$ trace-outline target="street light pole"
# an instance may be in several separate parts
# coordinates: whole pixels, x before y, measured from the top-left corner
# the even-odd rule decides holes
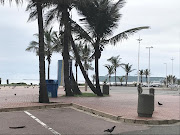
[[[149,49],[149,68],[148,81],[148,88],[149,90],[150,77],[150,49],[153,48],[152,45],[151,47],[147,47],[145,48]]]
[[[171,79],[173,85],[173,62],[174,58],[172,57],[171,61],[172,59],[172,81]]]
[[[163,63],[166,65],[166,86],[168,86],[167,81],[167,63]]]
[[[139,84],[139,63],[140,51],[140,43],[142,40],[139,36],[139,39],[137,39],[139,43],[138,52],[138,73],[137,84],[137,88]]]

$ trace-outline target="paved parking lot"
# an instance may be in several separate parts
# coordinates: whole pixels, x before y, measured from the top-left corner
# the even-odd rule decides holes
[[[72,135],[89,134],[108,134],[103,132],[105,131],[103,130],[110,128],[115,125],[116,127],[114,131],[113,130],[113,134],[117,134],[125,132],[141,130],[146,130],[150,128],[150,127],[143,125],[129,124],[118,122],[113,121],[108,119],[97,117],[97,116],[78,111],[71,108],[61,108],[57,109],[51,109],[22,111],[20,112],[6,112],[0,113],[0,134],[43,134],[41,135],[48,134],[61,134],[63,135],[68,134]],[[8,128],[10,127],[22,127],[20,126],[25,126],[25,128],[13,129]],[[27,112],[32,115],[30,117],[27,113]]]

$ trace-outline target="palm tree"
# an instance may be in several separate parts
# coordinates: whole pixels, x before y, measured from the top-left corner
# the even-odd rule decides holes
[[[118,0],[118,2],[114,3],[109,0],[87,0],[81,5],[77,6],[80,15],[85,16],[81,19],[80,20],[84,23],[87,30],[87,31],[92,39],[90,42],[91,42],[94,48],[95,52],[94,51],[95,60],[95,64],[96,84],[96,89],[100,90],[99,77],[99,62],[98,62],[101,56],[101,51],[103,51],[103,46],[110,42],[115,45],[117,42],[123,39],[128,39],[129,35],[131,35],[142,29],[147,29],[150,27],[140,27],[131,29],[120,33],[110,38],[107,38],[112,34],[114,29],[118,27],[118,22],[121,16],[119,12],[119,9],[123,7],[124,3],[125,3],[124,0]]]
[[[170,86],[170,84],[174,84],[177,80],[175,76],[169,75],[167,77],[167,82]]]
[[[129,73],[135,70],[136,69],[132,69],[132,65],[129,65],[129,62],[127,65],[126,63],[124,67],[121,67],[125,70],[126,74],[125,77],[126,81],[126,85],[127,87],[127,82]]]
[[[9,4],[10,3],[13,1],[15,1],[17,5],[23,2],[23,0],[9,0]],[[0,3],[3,4],[4,4],[5,1],[8,1],[6,0],[0,0]]]
[[[118,77],[118,78],[121,83],[121,87],[122,85],[123,80],[124,82],[124,77],[126,76],[121,76],[123,77]]]
[[[44,44],[44,36],[43,21],[42,4],[42,0],[30,0],[26,10],[29,11],[27,10],[32,10],[31,14],[30,12],[29,20],[31,20],[35,16],[38,20],[39,39],[39,71],[40,79],[39,100],[40,103],[49,103],[49,99],[48,97],[46,85],[45,78],[45,61]]]
[[[46,86],[45,79],[45,70],[44,53],[44,45],[43,41],[44,43],[43,34],[44,36],[43,31],[43,22],[42,11],[42,7],[41,7],[42,5],[41,0],[39,0],[36,2],[35,0],[31,0],[30,2],[32,6],[33,3],[33,7],[36,6],[37,15],[38,21],[39,37],[39,54],[40,52],[39,59],[39,63],[40,79],[40,83],[39,98],[39,102],[42,103],[47,103],[49,102],[49,98],[48,98]],[[16,0],[14,1],[18,4],[23,2],[23,0]],[[0,3],[4,4],[4,1],[6,0],[0,0]],[[9,2],[12,2],[12,0],[9,0]]]
[[[123,64],[120,64],[120,59],[122,58],[118,58],[121,56],[117,55],[119,56],[109,58],[108,61],[110,61],[114,67],[115,77],[115,85],[117,85],[116,80],[116,72],[117,68],[121,66]]]
[[[147,69],[146,68],[143,72],[145,76],[146,80],[146,83],[148,83],[147,79],[149,74],[150,74],[149,70]]]
[[[105,66],[108,70],[108,72],[107,77],[108,75],[110,86],[111,84],[111,75],[114,74],[114,66],[112,65],[105,65]]]
[[[143,68],[142,70],[139,70],[139,74],[141,77],[141,84],[142,82],[142,77],[144,74]]]
[[[64,26],[60,28],[63,29],[64,38],[63,39],[63,44],[64,48],[63,50],[64,68],[67,70],[63,72],[65,77],[64,79],[65,83],[65,89],[67,97],[68,96],[72,96],[70,88],[68,84],[69,84],[68,75],[68,61],[69,57],[68,48],[69,41],[71,41],[71,44],[73,49],[75,53],[78,64],[79,65],[83,75],[89,86],[93,92],[99,96],[101,96],[103,95],[101,91],[97,91],[87,75],[81,62],[80,59],[79,55],[76,49],[76,46],[74,42],[73,38],[71,34],[71,30],[72,26],[71,23],[75,24],[76,23],[72,21],[69,16],[69,11],[75,6],[74,2],[78,2],[76,4],[79,2],[83,2],[81,1],[71,0],[61,1],[57,0],[53,0],[52,3],[55,7],[51,10],[48,12],[46,21],[48,25],[48,23],[55,17],[59,19],[57,20],[60,21],[60,26]],[[70,40],[67,39],[71,38],[70,39]]]
[[[55,50],[54,49],[54,43],[53,41],[55,32],[51,30],[53,29],[51,27],[50,30],[46,30],[44,33],[45,42],[43,43],[45,43],[44,46],[45,44],[44,49],[46,50],[44,50],[46,58],[48,62],[48,81],[50,78],[50,70],[51,58],[52,54]],[[29,45],[26,49],[26,51],[33,51],[37,53],[35,54],[39,56],[39,43],[36,41],[31,41]],[[38,37],[39,35],[37,34],[33,34]]]
[[[76,59],[76,57],[74,51],[72,51],[72,54],[71,58],[75,60],[75,64],[76,72],[76,81],[78,84],[78,76],[77,73],[78,75],[77,71],[78,73],[77,67],[78,69],[78,63]],[[82,48],[83,47],[81,41],[78,43],[80,44],[76,44],[76,47],[79,54],[80,54],[80,51]]]
[[[88,74],[88,70],[92,70],[95,68],[92,67],[92,63],[90,63],[94,60],[91,58],[89,57],[91,57],[92,49],[86,45],[83,47],[83,45],[80,49],[81,61],[84,62],[84,68],[87,74]],[[87,83],[85,80],[85,91],[87,91]]]
[[[70,26],[72,26],[68,23],[70,23],[69,14],[69,10],[71,10],[72,2],[71,0],[60,0],[62,1],[56,0],[52,0],[48,2],[50,2],[50,6],[54,7],[47,13],[45,23],[46,21],[46,26],[51,23],[53,19],[58,18],[58,20],[60,23],[60,28],[58,28],[63,30],[59,31],[60,32],[61,32],[63,36],[63,42],[62,40],[63,46],[63,51],[64,69],[64,78],[65,88],[66,96],[73,96],[73,92],[72,92],[70,84],[69,71],[69,58],[70,60],[69,52],[70,36]]]

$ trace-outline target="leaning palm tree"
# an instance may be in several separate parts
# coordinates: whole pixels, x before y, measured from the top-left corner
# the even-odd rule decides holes
[[[129,65],[129,62],[127,65],[126,63],[124,67],[121,67],[125,70],[126,74],[125,77],[126,81],[126,85],[127,87],[127,82],[129,73],[135,70],[136,69],[132,69],[132,65]]]
[[[107,61],[110,61],[114,67],[115,79],[115,85],[117,85],[116,80],[116,72],[117,68],[121,66],[122,65],[124,65],[120,63],[120,59],[122,58],[118,58],[121,56],[119,54],[118,56],[109,58]]]
[[[114,74],[114,66],[112,65],[105,65],[105,66],[108,70],[108,72],[107,77],[108,75],[110,86],[111,84],[111,75]]]
[[[150,74],[149,70],[147,69],[146,68],[143,72],[143,74],[144,74],[146,79],[146,83],[148,83],[147,79],[149,74]]]
[[[39,38],[39,71],[40,79],[39,96],[39,102],[42,103],[47,103],[49,102],[49,98],[48,97],[46,85],[45,78],[45,61],[44,44],[44,37],[43,20],[43,16],[42,9],[43,3],[42,5],[42,0],[29,0],[29,3],[26,10],[29,11],[31,11],[30,15],[28,20],[37,19],[38,21]]]
[[[82,21],[85,25],[87,32],[91,38],[91,42],[94,48],[95,52],[94,51],[95,60],[95,64],[96,84],[96,89],[100,90],[99,77],[99,60],[101,56],[101,51],[103,51],[103,48],[105,44],[111,43],[115,45],[117,42],[122,40],[123,39],[128,39],[130,35],[132,35],[137,32],[143,29],[147,29],[150,28],[146,26],[144,27],[139,27],[131,29],[128,30],[120,33],[110,38],[108,37],[113,34],[113,30],[117,27],[119,23],[118,23],[121,16],[120,12],[119,14],[119,9],[121,9],[124,5],[124,0],[118,0],[118,2],[114,3],[112,1],[108,0],[84,0],[86,1],[82,4],[77,6],[79,13],[83,18],[79,20]],[[90,41],[90,38],[86,39]],[[81,37],[83,37],[82,34]]]

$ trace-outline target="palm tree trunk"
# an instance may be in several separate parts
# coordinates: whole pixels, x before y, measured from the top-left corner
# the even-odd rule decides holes
[[[99,94],[96,89],[90,80],[86,73],[86,71],[85,71],[83,66],[80,60],[80,57],[77,51],[74,41],[72,37],[72,36],[71,34],[71,39],[70,39],[74,53],[75,53],[76,59],[80,68],[83,75],[85,79],[88,84],[88,85],[93,92],[99,96],[102,96],[103,94],[99,92]]]
[[[77,60],[75,65],[76,69],[76,81],[78,85],[78,80],[77,71],[78,73],[77,69],[78,65],[77,64]]]
[[[126,87],[127,85],[128,78],[128,74],[127,72],[126,81]]]
[[[109,81],[111,87],[111,76],[109,76]]]
[[[76,81],[75,81],[73,73],[72,74],[71,82],[72,88],[72,90],[75,95],[82,95],[82,94],[80,90]]]
[[[116,67],[115,70],[115,84],[117,87],[116,76]]]
[[[69,14],[67,10],[67,8],[65,8],[62,14],[62,15],[64,19],[64,26],[65,26],[64,30],[64,34],[63,49],[64,47],[63,52],[64,68],[64,78],[65,88],[66,96],[73,96],[73,92],[71,90],[71,85],[68,84],[70,84],[69,71],[69,34],[70,30],[69,23]]]
[[[98,62],[101,55],[101,53],[99,49],[99,43],[100,39],[98,38],[96,42],[95,49],[95,67],[96,81],[96,89],[99,94],[101,94],[102,93],[100,88],[99,79],[99,62]]]
[[[50,61],[48,61],[48,81],[50,78]]]
[[[44,49],[44,35],[43,24],[42,9],[41,5],[38,1],[36,4],[38,15],[38,21],[39,37],[39,66],[40,80],[39,95],[39,102],[42,103],[49,103],[49,99],[48,97],[46,85],[45,78],[45,64]]]

